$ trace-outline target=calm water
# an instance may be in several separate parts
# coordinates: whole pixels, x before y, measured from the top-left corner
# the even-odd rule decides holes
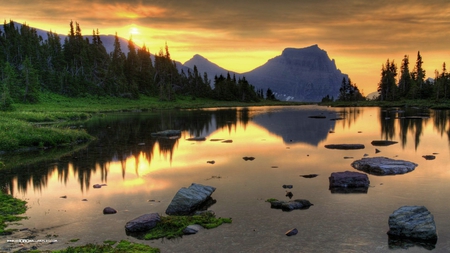
[[[434,216],[438,231],[438,241],[433,252],[450,252],[450,162],[449,155],[450,125],[447,111],[433,111],[410,108],[405,111],[375,108],[330,108],[311,106],[294,107],[263,107],[112,114],[86,123],[83,127],[98,139],[85,149],[73,153],[57,161],[17,169],[0,175],[0,184],[16,197],[27,200],[30,207],[26,214],[30,218],[13,227],[35,229],[51,235],[57,235],[58,242],[40,249],[54,249],[91,242],[100,243],[106,240],[127,239],[146,243],[159,248],[164,252],[372,252],[405,251],[388,242],[388,216],[402,205],[425,205]],[[233,217],[233,223],[176,240],[141,241],[125,235],[124,226],[126,222],[145,213],[155,212],[163,214],[178,189],[189,186],[193,182],[217,187],[212,196],[218,202],[211,207],[219,217]],[[369,176],[371,186],[367,193],[337,194],[330,192],[328,178],[332,172],[355,171],[350,165],[353,160],[362,158],[366,154],[370,156],[382,156],[415,162],[419,165],[412,173],[394,176]],[[269,198],[287,199],[283,184],[293,184],[293,198],[307,199],[315,205],[308,209],[289,212],[273,209],[265,200]],[[182,129],[181,139],[154,139],[150,133],[167,129]],[[324,144],[358,143],[366,145],[364,150],[325,150]],[[398,144],[385,147],[374,147],[371,140],[398,140]],[[112,215],[102,215],[102,209],[108,206],[115,208],[119,213]],[[429,252],[421,246],[411,246],[407,252]],[[294,227],[300,231],[296,236],[288,237],[283,234]],[[206,141],[187,141],[188,137],[206,137]],[[422,156],[436,153],[436,160],[425,160]],[[315,178],[302,178],[300,174],[320,174]],[[254,161],[243,161],[244,156],[256,157]],[[93,184],[108,184],[100,189],[94,189]],[[210,139],[233,140],[228,144]],[[308,118],[314,115],[323,115],[326,119]],[[73,244],[68,242],[72,239],[81,239]],[[375,148],[382,151],[376,155]]]

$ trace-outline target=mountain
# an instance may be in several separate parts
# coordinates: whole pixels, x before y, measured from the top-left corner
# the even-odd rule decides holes
[[[202,73],[206,72],[210,80],[214,80],[214,77],[222,75],[226,76],[228,72],[230,75],[237,74],[237,73],[230,71],[227,70],[223,68],[212,62],[200,55],[196,54],[190,60],[186,61],[183,65],[193,70],[195,65],[201,74]]]
[[[257,89],[262,89],[265,91],[269,88],[275,93],[277,98],[281,100],[303,101],[310,102],[317,102],[327,95],[336,99],[339,93],[339,89],[342,83],[343,77],[348,78],[348,76],[340,71],[336,66],[335,61],[330,59],[326,51],[319,48],[317,44],[306,48],[288,48],[284,49],[281,55],[271,59],[267,63],[248,72],[239,74],[225,69],[211,62],[200,55],[196,55],[183,65],[192,69],[196,65],[200,73],[206,72],[212,81],[215,75],[235,74],[238,78],[244,76]]]
[[[271,59],[265,64],[249,72],[243,74],[247,79],[252,84],[257,88],[265,90],[269,88],[275,93],[278,99],[285,100],[303,101],[312,102],[321,101],[321,99],[327,95],[331,97],[337,98],[343,77],[348,78],[346,74],[341,73],[336,67],[335,61],[329,58],[327,52],[319,48],[317,44],[312,46],[298,49],[294,48],[288,48],[284,49],[281,55]]]

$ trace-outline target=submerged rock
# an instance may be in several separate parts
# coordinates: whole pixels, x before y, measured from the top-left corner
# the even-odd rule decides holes
[[[370,174],[377,175],[391,175],[404,174],[413,171],[417,166],[417,164],[408,161],[400,160],[396,160],[384,157],[375,157],[371,158],[364,158],[355,161],[351,164],[353,168]]]
[[[399,143],[395,141],[383,140],[375,140],[370,143],[374,146],[387,146]]]
[[[437,157],[433,155],[425,155],[421,157],[425,158],[427,160],[433,160]]]
[[[125,229],[127,233],[131,233],[142,232],[150,230],[156,226],[160,221],[160,215],[157,213],[151,213],[149,214],[145,214],[138,217],[132,220],[127,222],[125,226]]]
[[[300,175],[301,177],[308,178],[314,178],[318,176],[318,174],[306,174],[304,175]]]
[[[271,205],[271,208],[277,209],[281,209],[284,211],[290,211],[298,209],[307,209],[311,206],[313,205],[309,200],[301,199],[295,199],[297,200],[287,201],[282,201],[276,200],[270,201]]]
[[[285,233],[287,236],[292,236],[297,234],[298,232],[299,231],[295,228],[294,228],[290,230]]]
[[[177,138],[181,137],[181,130],[163,130],[165,131],[160,131],[155,133],[151,133],[152,138],[153,137],[166,138]]]
[[[216,187],[208,186],[193,183],[192,185],[187,188],[184,187],[179,190],[174,197],[166,210],[166,214],[171,215],[188,215],[194,212],[207,202],[211,195],[215,191]]]
[[[113,208],[109,207],[105,207],[103,211],[103,214],[114,214],[118,212]]]
[[[393,212],[389,217],[389,231],[386,233],[390,236],[404,238],[415,239],[436,242],[437,240],[436,226],[435,224],[433,215],[429,212],[427,208],[423,206],[403,206]]]
[[[199,225],[195,225],[197,224],[193,225],[190,225],[183,229],[183,231],[182,231],[184,235],[189,235],[198,233],[202,228],[203,230],[203,227]]]
[[[333,149],[349,150],[358,149],[363,149],[366,147],[362,144],[329,144],[324,146],[326,147],[324,148]]]

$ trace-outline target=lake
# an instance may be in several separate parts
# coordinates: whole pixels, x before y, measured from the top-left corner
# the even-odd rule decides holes
[[[84,149],[76,150],[61,158],[0,173],[0,182],[7,192],[28,201],[27,219],[9,227],[36,230],[58,241],[54,244],[44,245],[39,249],[55,249],[113,240],[127,239],[160,248],[162,252],[426,252],[450,252],[450,158],[450,126],[448,111],[428,110],[415,108],[331,108],[312,106],[262,107],[117,113],[95,118],[80,126],[97,138]],[[146,213],[164,213],[176,191],[193,183],[197,183],[217,187],[212,196],[217,202],[209,208],[219,217],[231,217],[234,222],[175,240],[142,241],[125,234],[124,226],[126,222]],[[357,171],[350,166],[353,161],[365,156],[371,157],[380,156],[410,161],[419,164],[415,170],[407,174],[392,176],[369,175],[370,185],[366,193],[332,193],[329,188],[329,177],[332,172]],[[439,238],[435,245],[416,245],[389,241],[387,235],[389,214],[404,205],[424,205],[434,216]],[[289,200],[282,185],[292,185],[293,199],[306,199],[315,204],[308,209],[285,212],[278,209],[271,209],[267,199]],[[363,143],[366,148],[358,150],[339,150],[325,149],[324,144]],[[153,138],[151,133],[168,129],[182,130],[181,137],[177,139]],[[399,143],[389,146],[372,146],[372,140],[391,140]],[[117,214],[103,216],[102,209],[109,206],[117,210]],[[298,235],[288,237],[284,233],[293,228],[298,228]],[[203,141],[189,141],[189,137],[205,137]],[[435,160],[425,160],[423,155],[435,155]],[[319,174],[314,178],[303,178],[304,174]],[[93,184],[107,184],[99,189],[94,189]],[[243,160],[245,156],[256,158],[252,161]],[[81,239],[76,242],[68,242],[73,239]]]

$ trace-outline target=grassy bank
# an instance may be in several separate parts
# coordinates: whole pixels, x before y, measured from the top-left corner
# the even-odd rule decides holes
[[[24,151],[40,149],[88,141],[92,139],[85,131],[69,129],[69,126],[75,122],[81,124],[86,120],[94,116],[109,112],[128,111],[146,111],[170,109],[190,109],[210,107],[227,107],[250,106],[275,105],[295,105],[303,103],[290,103],[275,101],[265,101],[257,103],[248,103],[229,101],[220,101],[208,99],[194,99],[190,97],[179,97],[174,101],[160,101],[156,98],[143,96],[137,100],[133,100],[121,98],[101,97],[95,97],[89,96],[81,98],[71,98],[49,93],[44,93],[41,97],[41,103],[37,104],[14,104],[15,111],[9,112],[0,112],[0,154],[13,151]]]
[[[333,102],[319,103],[323,106],[342,107],[417,107],[435,109],[450,109],[450,101],[444,101],[422,100],[410,100],[388,101],[370,101],[337,101]]]
[[[12,197],[11,195],[7,195],[0,191],[0,235],[4,235],[11,234],[13,230],[6,229],[7,223],[19,221],[26,218],[20,215],[26,212],[27,208],[26,206],[26,202]]]

